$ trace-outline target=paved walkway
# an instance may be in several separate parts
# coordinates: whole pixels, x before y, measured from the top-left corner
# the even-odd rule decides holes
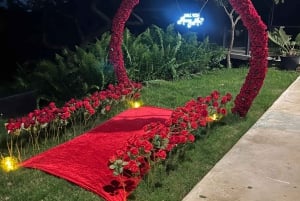
[[[283,93],[265,113],[252,127],[233,147],[211,170],[190,192],[182,201],[300,201],[300,75],[297,80]]]

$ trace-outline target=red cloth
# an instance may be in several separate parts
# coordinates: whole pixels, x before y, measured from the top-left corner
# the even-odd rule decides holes
[[[124,147],[128,138],[134,135],[139,135],[143,134],[143,126],[152,122],[163,122],[171,116],[172,110],[154,107],[142,107],[137,109],[129,109],[123,112],[95,128],[67,142],[52,148],[29,159],[23,162],[21,166],[28,168],[35,168],[70,181],[82,187],[99,195],[108,201],[123,201],[125,196],[131,193],[139,183],[139,179],[133,179],[126,181],[128,189],[126,195],[121,188],[117,178],[113,176],[112,172],[108,167],[108,160],[113,155],[115,150]]]

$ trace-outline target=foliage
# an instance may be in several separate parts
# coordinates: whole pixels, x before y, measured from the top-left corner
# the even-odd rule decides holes
[[[209,69],[222,67],[220,61],[224,59],[224,51],[219,47],[210,43],[208,38],[202,42],[198,42],[196,33],[190,33],[182,36],[181,34],[176,31],[173,24],[171,24],[164,30],[157,26],[153,25],[138,36],[134,36],[127,28],[124,33],[124,38],[123,47],[124,57],[129,77],[136,81],[144,81],[156,79],[172,80],[188,76],[194,73],[199,73]]]
[[[98,115],[103,115],[110,111],[112,106],[125,101],[129,101],[138,99],[142,85],[139,83],[120,83],[122,84],[114,85],[110,84],[107,89],[95,92],[91,95],[87,96],[80,100],[73,98],[66,102],[63,107],[57,107],[55,103],[53,102],[39,110],[37,109],[22,117],[14,119],[10,119],[5,124],[6,132],[13,138],[25,136],[34,140],[33,145],[38,147],[39,141],[39,137],[41,134],[45,137],[52,137],[57,135],[57,133],[64,133],[64,129],[70,126],[73,127],[77,124],[86,125],[88,121]]]
[[[54,60],[44,60],[37,62],[33,72],[28,73],[24,69],[19,69],[19,74],[17,79],[19,86],[25,88],[36,89],[39,99],[46,100],[46,102],[55,101],[59,105],[73,97],[77,98],[81,98],[85,95],[104,88],[110,83],[114,83],[114,76],[112,66],[108,64],[107,57],[107,50],[109,38],[108,34],[104,34],[100,40],[98,40],[93,44],[91,44],[86,47],[80,47],[76,46],[74,51],[65,49],[60,54],[56,54]]]
[[[283,26],[278,27],[280,28],[274,28],[274,30],[270,31],[268,31],[268,38],[274,43],[279,46],[280,50],[283,55],[283,56],[287,56],[300,55],[300,34],[299,32],[295,39],[296,40],[292,40],[292,36],[287,34],[285,31]]]
[[[207,37],[201,42],[198,41],[195,33],[188,33],[183,36],[183,42],[178,54],[178,60],[180,64],[178,71],[181,76],[187,76],[193,74],[201,73],[207,70],[210,70],[218,68],[222,68],[224,67],[220,62],[226,57],[224,49],[215,44],[209,42],[209,38]]]
[[[216,45],[210,43],[208,37],[202,42],[198,42],[196,33],[190,33],[182,35],[175,30],[174,25],[168,26],[165,31],[154,25],[135,37],[127,28],[124,32],[123,47],[124,60],[127,72],[131,80],[138,81],[145,81],[159,79],[172,80],[185,77],[211,69],[224,67],[220,63],[225,57],[223,49]],[[106,31],[101,38],[86,46],[81,47],[77,47],[73,50],[65,49],[52,60],[44,60],[28,65],[24,64],[24,68],[19,68],[19,73],[17,77],[18,88],[37,90],[40,106],[46,105],[51,101],[55,102],[59,105],[73,97],[80,98],[87,94],[104,88],[110,83],[116,83],[114,68],[108,63],[108,50],[110,38],[110,34]]]
[[[180,34],[175,33],[169,29],[165,32],[160,28],[154,25],[152,26],[136,37],[127,30],[125,31],[123,47],[124,51],[124,58],[126,65],[128,69],[128,74],[131,79],[142,80],[165,79],[169,80],[177,77],[176,70],[177,67],[176,56],[180,47],[182,42]]]

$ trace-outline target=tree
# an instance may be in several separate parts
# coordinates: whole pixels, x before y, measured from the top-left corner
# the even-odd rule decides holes
[[[229,18],[231,24],[230,37],[230,42],[228,47],[227,56],[227,68],[231,68],[232,67],[231,60],[231,54],[233,47],[235,35],[235,29],[237,24],[241,18],[241,16],[235,12],[235,11],[229,3],[228,0],[215,0],[215,1],[219,6],[223,7],[224,10],[226,14]]]

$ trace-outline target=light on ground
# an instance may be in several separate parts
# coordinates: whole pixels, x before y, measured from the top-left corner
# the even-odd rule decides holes
[[[142,106],[142,102],[140,101],[130,101],[129,103],[131,108],[138,108]]]
[[[210,116],[208,117],[214,121],[216,121],[220,120],[223,116],[220,114],[215,113]]]
[[[19,168],[19,164],[17,159],[14,157],[4,157],[1,159],[1,163],[0,164],[2,169],[6,172],[14,171],[18,169]]]

